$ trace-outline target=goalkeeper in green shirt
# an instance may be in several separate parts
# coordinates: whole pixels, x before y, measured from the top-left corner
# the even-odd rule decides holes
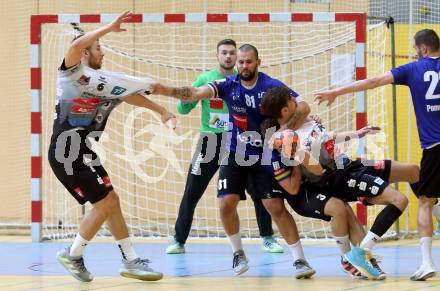
[[[221,99],[213,98],[215,99],[202,100],[202,111],[200,132],[201,132],[196,151],[193,156],[189,169],[185,188],[175,226],[175,233],[174,238],[165,251],[169,254],[176,254],[186,252],[184,246],[190,231],[194,213],[197,204],[207,187],[210,181],[217,171],[219,167],[222,150],[222,135],[229,130],[229,117],[227,105]],[[197,77],[192,86],[199,87],[207,84],[212,81],[226,78],[226,77],[237,73],[234,69],[236,58],[236,44],[234,40],[230,39],[223,39],[217,45],[217,58],[219,63],[219,67],[206,72]],[[254,197],[253,185],[248,182],[246,187],[252,198],[254,203],[260,234],[263,240],[262,245],[263,252],[282,253],[283,249],[277,242],[273,236],[272,222],[270,215],[266,210],[262,204],[261,199]],[[187,114],[197,105],[198,101],[189,102],[185,103],[180,100],[177,107],[180,114]],[[215,141],[215,153],[207,153],[208,143],[208,138]],[[206,156],[207,162],[203,161]]]

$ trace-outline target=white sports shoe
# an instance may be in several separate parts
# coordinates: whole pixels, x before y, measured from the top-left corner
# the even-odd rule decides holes
[[[122,260],[122,265],[120,269],[120,275],[124,277],[136,279],[146,281],[156,281],[162,279],[163,275],[162,273],[154,271],[153,269],[148,266],[149,260],[147,259],[142,259],[138,258],[132,261]]]
[[[239,250],[234,253],[233,262],[233,269],[235,273],[236,276],[240,275],[244,273],[249,269],[248,262],[243,250]]]
[[[436,276],[436,274],[437,270],[436,270],[435,266],[431,265],[426,265],[422,264],[417,270],[410,278],[410,280],[415,281],[424,281],[429,278]]]

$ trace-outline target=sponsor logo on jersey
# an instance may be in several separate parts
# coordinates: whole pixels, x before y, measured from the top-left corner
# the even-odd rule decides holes
[[[272,163],[273,167],[274,170],[277,171],[280,169],[280,166],[278,161],[276,161]]]
[[[122,87],[117,86],[113,87],[113,88],[110,94],[118,96],[119,95],[123,94],[127,89]]]
[[[231,107],[232,111],[234,111],[238,113],[246,113],[246,108],[237,106],[236,105],[232,105]]]
[[[90,77],[85,76],[87,75],[83,75],[76,81],[81,85],[88,85],[90,81]]]
[[[209,127],[219,129],[228,129],[229,127],[229,114],[225,113],[215,113],[211,112],[210,114]]]
[[[74,113],[90,113],[95,111],[95,108],[86,107],[80,106],[72,106],[71,112]]]
[[[100,100],[100,98],[83,98],[79,97],[81,98],[76,98],[72,100],[74,104],[86,105],[93,106],[97,106],[99,104]]]

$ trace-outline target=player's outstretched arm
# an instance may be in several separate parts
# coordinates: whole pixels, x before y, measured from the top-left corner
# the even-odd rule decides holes
[[[336,143],[340,143],[348,141],[354,139],[358,139],[362,138],[368,134],[376,134],[379,130],[380,132],[381,128],[377,126],[370,126],[370,125],[362,128],[358,130],[354,131],[334,132],[330,132],[330,137],[331,135],[333,140],[334,139]]]
[[[133,13],[128,10],[117,17],[114,21],[95,30],[88,32],[79,38],[72,42],[69,48],[64,57],[66,67],[72,67],[80,62],[81,58],[82,51],[93,44],[93,42],[110,32],[122,32],[127,30],[122,28],[121,29],[121,24],[127,21],[132,17]]]
[[[330,106],[338,96],[353,92],[363,91],[365,90],[372,89],[389,84],[394,83],[394,78],[391,72],[388,72],[383,75],[362,80],[354,82],[348,85],[330,90],[327,90],[315,93],[315,101],[318,101],[318,106],[323,102],[327,101],[327,106]]]
[[[213,90],[209,86],[195,87],[188,86],[176,87],[171,87],[158,83],[157,83],[152,86],[153,88],[153,94],[155,94],[167,96],[182,100],[183,101],[194,101],[203,99],[212,98],[214,94]]]
[[[143,107],[153,111],[161,115],[161,119],[164,124],[168,122],[169,121],[170,122],[173,129],[175,129],[177,123],[176,116],[172,113],[162,106],[143,96],[139,94],[133,94],[135,95],[128,96],[123,99],[126,103],[136,106],[141,107]]]

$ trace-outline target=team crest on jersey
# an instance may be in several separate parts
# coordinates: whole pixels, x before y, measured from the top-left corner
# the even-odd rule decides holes
[[[85,76],[87,75],[83,75],[76,81],[81,85],[88,85],[90,81],[90,77]]]
[[[272,164],[275,171],[278,171],[280,168],[279,162],[278,161],[274,161],[276,162],[272,162],[274,163]]]

